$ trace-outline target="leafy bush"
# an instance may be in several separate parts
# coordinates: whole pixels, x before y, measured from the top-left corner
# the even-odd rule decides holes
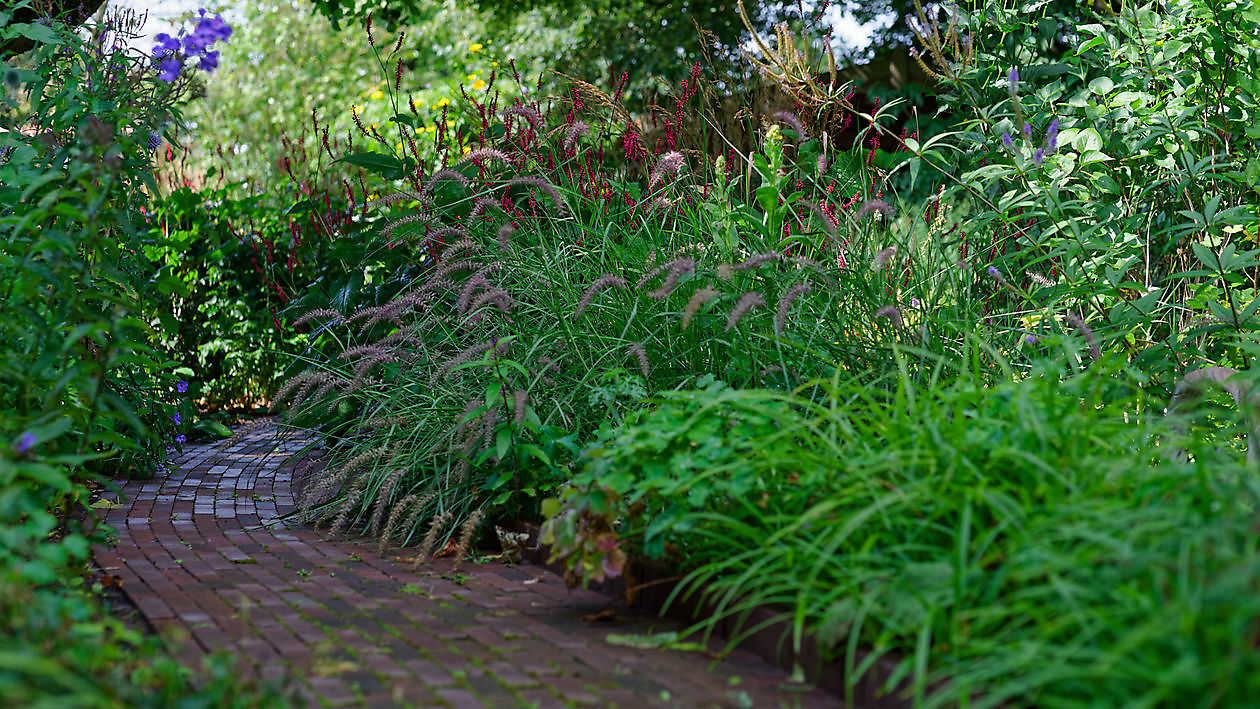
[[[1094,332],[1103,348],[1121,348],[1167,394],[1181,374],[1206,363],[1245,368],[1253,348],[1258,297],[1254,283],[1259,251],[1254,248],[1260,180],[1260,133],[1253,124],[1260,87],[1253,78],[1260,67],[1260,11],[1253,2],[1180,1],[1127,6],[1119,16],[1077,26],[1043,14],[1035,27],[1026,18],[1042,4],[986,5],[984,13],[954,15],[948,36],[935,40],[927,30],[925,55],[942,58],[937,71],[948,91],[942,99],[967,119],[959,124],[954,147],[960,151],[957,176],[945,195],[965,215],[956,244],[961,258],[994,270],[991,311],[1001,326],[1039,335],[1070,314]],[[940,164],[952,136],[939,136],[928,145],[910,141],[914,169]],[[1075,42],[1075,49],[1057,57],[1042,50],[1056,30]],[[948,46],[965,34],[968,49],[953,59]]]
[[[53,20],[38,24],[14,22],[11,9],[0,11],[0,47],[19,37],[31,40],[34,48],[0,66],[0,261],[0,441],[0,617],[6,642],[0,662],[0,699],[8,706],[271,706],[277,703],[236,682],[198,689],[191,673],[162,656],[155,640],[143,640],[103,614],[95,599],[81,588],[91,542],[107,541],[88,504],[92,491],[108,483],[104,473],[146,475],[159,470],[170,445],[182,442],[182,419],[190,413],[184,376],[160,349],[173,283],[146,258],[143,223],[146,187],[152,188],[151,161],[158,128],[178,118],[175,108],[190,80],[170,55],[155,58],[124,51],[123,40],[139,28],[134,14],[111,14],[105,23],[76,30]],[[220,663],[215,671],[226,677],[227,665]]]

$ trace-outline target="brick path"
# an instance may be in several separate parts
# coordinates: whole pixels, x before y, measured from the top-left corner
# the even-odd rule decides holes
[[[412,572],[408,563],[375,553],[375,545],[343,536],[331,537],[279,519],[294,507],[287,461],[307,443],[299,437],[279,437],[273,424],[257,425],[224,442],[187,448],[166,481],[129,481],[122,486],[128,502],[107,512],[107,522],[119,532],[118,547],[95,550],[101,568],[122,578],[124,590],[185,661],[195,662],[206,652],[225,649],[243,658],[243,668],[269,678],[307,678],[303,691],[310,705],[497,707],[504,706],[839,706],[821,691],[786,684],[786,675],[756,657],[736,652],[717,664],[701,653],[627,648],[606,643],[607,634],[658,632],[679,627],[657,618],[618,617],[614,622],[585,623],[581,618],[608,605],[607,596],[566,588],[556,576],[538,567],[465,562],[457,574],[441,559]]]

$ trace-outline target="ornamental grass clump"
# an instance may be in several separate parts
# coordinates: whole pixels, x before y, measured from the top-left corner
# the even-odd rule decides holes
[[[792,228],[738,233],[733,249],[704,239],[733,207],[735,179],[701,205],[684,198],[663,206],[652,193],[670,181],[673,195],[697,194],[708,173],[703,162],[688,166],[681,149],[663,149],[646,175],[635,161],[618,170],[600,171],[597,155],[619,139],[615,124],[587,109],[581,141],[568,141],[577,118],[570,110],[559,129],[543,129],[541,107],[519,105],[503,112],[518,128],[480,137],[470,151],[424,180],[404,174],[404,198],[383,197],[378,237],[418,255],[418,276],[389,298],[347,314],[337,309],[319,308],[320,338],[336,351],[296,377],[284,393],[297,399],[292,416],[323,421],[335,459],[303,507],[307,513],[342,527],[428,547],[446,543],[478,510],[494,521],[537,515],[539,502],[567,479],[574,456],[597,429],[644,405],[649,390],[673,388],[707,372],[737,383],[765,383],[768,375],[786,387],[805,376],[833,371],[836,357],[882,359],[878,348],[837,348],[834,317],[862,317],[852,293],[801,284],[800,269],[809,268],[815,280],[883,293],[887,284],[834,265],[838,217],[823,225],[796,212],[811,202],[823,218],[849,209],[828,195],[838,175],[815,175],[813,154],[801,154],[812,192],[789,203],[776,200],[765,219]],[[764,190],[796,190],[781,156],[754,177]],[[850,248],[887,231],[888,224],[869,223],[844,234]],[[778,305],[773,324],[745,317],[772,297]],[[743,320],[748,321],[735,342],[721,335]],[[395,451],[363,460],[362,451]],[[354,460],[353,476],[343,467]]]

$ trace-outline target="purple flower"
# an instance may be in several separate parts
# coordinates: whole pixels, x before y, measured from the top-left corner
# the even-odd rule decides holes
[[[987,270],[990,276],[997,278],[1000,277],[1000,271],[996,267],[991,265]]]
[[[199,63],[199,67],[206,72],[210,72],[219,66],[218,65],[219,51],[209,51],[202,56]]]
[[[182,419],[181,414],[177,413],[172,416],[172,420],[176,426],[182,424]]]
[[[1024,123],[1023,128],[1023,133],[1026,139],[1032,141],[1032,126],[1028,123]]]
[[[147,147],[151,151],[157,150],[161,146],[163,139],[161,135],[154,131],[150,131],[147,143]]]
[[[1008,74],[1008,86],[1009,92],[1013,95],[1016,93],[1019,80],[1019,74],[1016,68],[1013,67]]]
[[[1009,149],[1013,147],[1013,141],[1008,131],[1002,134],[1002,142],[1005,147]]]
[[[1041,165],[1044,159],[1045,151],[1043,148],[1037,148],[1034,153],[1033,159],[1034,165]]]
[[[187,381],[182,379],[177,382],[176,387],[177,392],[182,393],[187,392],[189,385]]]
[[[14,446],[15,451],[19,454],[26,454],[37,442],[36,436],[30,432],[24,432],[18,439]]]
[[[1028,344],[1032,345],[1037,343],[1038,339],[1035,335],[1029,334],[1024,337],[1024,341]]]
[[[1046,149],[1050,152],[1055,151],[1057,146],[1057,139],[1059,131],[1059,122],[1058,118],[1054,118],[1047,130],[1046,137]]]
[[[172,56],[160,61],[158,65],[160,79],[167,82],[173,82],[178,78],[182,65],[180,61]]]
[[[217,41],[227,41],[233,30],[220,16],[208,17],[203,9],[199,22],[191,33],[182,32],[178,38],[162,33],[156,36],[157,42],[154,48],[153,57],[158,60],[159,76],[163,81],[172,82],[177,79],[182,65],[182,59],[197,59],[199,68],[208,72],[218,67],[219,59],[219,51],[209,51],[209,47]]]
[[[175,442],[180,445],[183,445],[186,441],[186,437],[184,434],[180,434],[175,437]]]
[[[180,49],[180,41],[165,33],[160,33],[155,36],[157,43],[154,47],[152,54],[154,58],[161,58],[169,56]]]

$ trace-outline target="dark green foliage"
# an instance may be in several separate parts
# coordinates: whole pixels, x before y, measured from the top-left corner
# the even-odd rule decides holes
[[[192,673],[165,656],[157,640],[143,638],[107,616],[82,581],[91,543],[108,541],[87,502],[108,476],[151,475],[162,462],[192,412],[184,373],[162,351],[163,326],[173,323],[169,297],[180,285],[148,259],[144,188],[152,188],[150,135],[178,117],[173,110],[186,84],[156,81],[148,58],[114,48],[116,36],[136,28],[130,18],[121,15],[81,36],[60,23],[14,24],[8,10],[0,12],[0,44],[19,36],[34,40],[32,51],[0,67],[6,81],[0,91],[0,349],[0,636],[0,705],[30,707],[151,707],[278,706],[279,700],[226,677],[231,673],[222,661],[213,666],[214,682],[199,690]]]

